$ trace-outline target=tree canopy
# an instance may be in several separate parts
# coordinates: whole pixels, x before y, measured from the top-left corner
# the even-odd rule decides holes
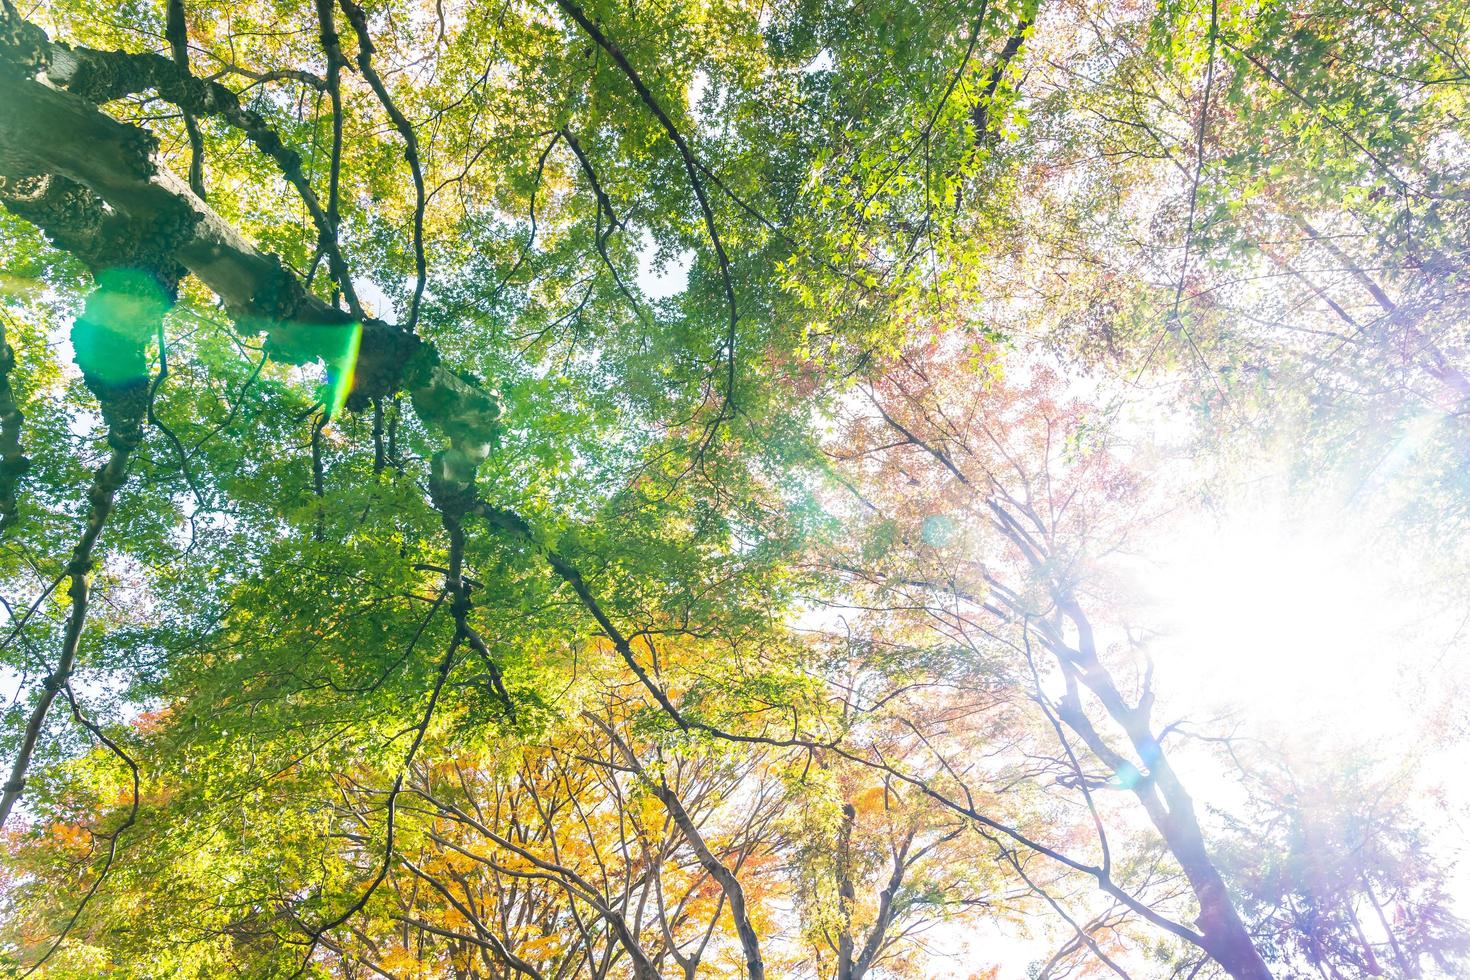
[[[1462,870],[1470,548],[1470,10],[1453,0],[861,0],[130,1],[0,0],[0,761],[0,969],[35,977],[614,978],[1455,977],[1470,970]]]

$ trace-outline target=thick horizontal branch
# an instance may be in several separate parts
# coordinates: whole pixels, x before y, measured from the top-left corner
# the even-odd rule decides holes
[[[75,208],[95,208],[102,204],[167,244],[170,257],[216,293],[244,332],[265,334],[267,353],[276,360],[297,365],[322,360],[341,375],[350,372],[348,405],[359,409],[375,398],[407,390],[424,422],[450,439],[457,461],[479,462],[486,455],[498,429],[499,403],[494,394],[467,382],[441,365],[433,346],[388,323],[367,318],[360,322],[308,292],[278,258],[258,251],[156,158],[157,140],[143,129],[114,120],[80,96],[0,70],[0,176],[9,181],[59,176],[90,193],[76,196]],[[80,245],[28,214],[63,248],[71,250]],[[353,339],[361,335],[353,359]]]

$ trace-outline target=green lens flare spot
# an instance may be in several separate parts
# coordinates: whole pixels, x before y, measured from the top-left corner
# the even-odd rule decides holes
[[[145,349],[159,322],[171,305],[171,300],[152,273],[136,269],[114,268],[101,271],[95,276],[96,288],[87,298],[82,315],[75,321],[71,335],[77,365],[85,375],[115,386],[146,380],[148,371]]]
[[[333,331],[340,334],[337,346],[333,349],[324,350],[323,356],[327,369],[327,374],[323,400],[329,418],[335,418],[340,414],[353,387],[362,338],[362,328],[360,323],[353,323]]]
[[[958,526],[954,519],[946,515],[933,515],[924,519],[921,529],[921,535],[925,543],[931,547],[940,548],[947,546],[954,538],[958,532]]]

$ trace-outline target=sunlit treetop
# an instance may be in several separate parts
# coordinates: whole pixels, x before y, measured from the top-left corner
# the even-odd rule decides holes
[[[67,977],[922,977],[964,968],[977,976],[1456,976],[1470,953],[1447,833],[1467,803],[1446,775],[1461,744],[1466,432],[1465,267],[1470,199],[1465,11],[1452,2],[915,2],[471,3],[15,4],[0,0],[0,691],[4,696],[0,961],[20,975]]]

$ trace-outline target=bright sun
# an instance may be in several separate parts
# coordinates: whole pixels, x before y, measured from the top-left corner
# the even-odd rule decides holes
[[[1368,535],[1339,521],[1300,519],[1266,509],[1215,523],[1203,519],[1168,540],[1144,584],[1160,632],[1151,645],[1155,660],[1183,696],[1181,705],[1200,710],[1232,709],[1247,721],[1273,726],[1309,722],[1374,738],[1400,729],[1406,698],[1413,698],[1402,681],[1405,666],[1441,654],[1446,639],[1440,619],[1426,603],[1405,596],[1403,570],[1380,558]]]

